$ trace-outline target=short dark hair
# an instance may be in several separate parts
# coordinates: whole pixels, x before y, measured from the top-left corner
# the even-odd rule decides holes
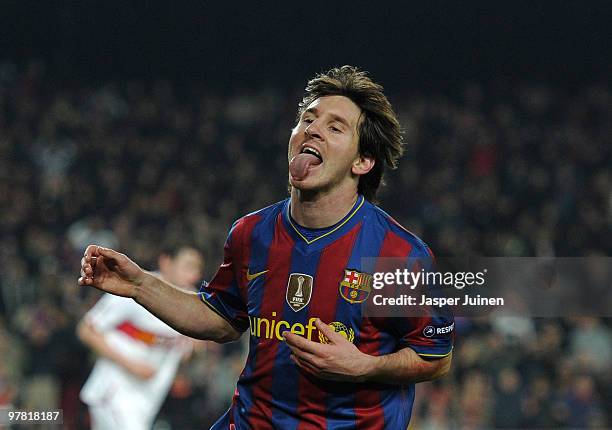
[[[175,241],[168,241],[161,244],[160,249],[160,255],[164,255],[171,258],[171,259],[175,259],[179,254],[186,250],[194,250],[201,254],[200,248],[190,241],[180,243]]]
[[[397,117],[390,103],[383,92],[383,87],[370,79],[367,73],[353,66],[345,65],[317,75],[307,83],[303,99],[299,104],[297,122],[310,104],[317,99],[326,96],[338,95],[347,97],[360,108],[362,112],[358,128],[359,144],[359,151],[361,155],[374,158],[375,164],[371,171],[359,178],[358,192],[371,201],[375,201],[377,191],[382,184],[385,167],[395,169],[403,152],[403,146],[401,130]]]

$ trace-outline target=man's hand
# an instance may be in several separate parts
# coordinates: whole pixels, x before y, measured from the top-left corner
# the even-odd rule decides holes
[[[81,261],[81,270],[78,284],[82,286],[92,286],[106,292],[117,295],[127,297],[134,297],[134,286],[141,284],[145,276],[145,271],[125,255],[111,249],[102,247],[95,245],[89,245],[87,248]]]
[[[315,324],[319,331],[327,338],[329,343],[325,344],[317,343],[287,331],[282,334],[292,352],[291,359],[304,371],[317,377],[330,380],[360,382],[365,381],[368,374],[375,364],[376,357],[363,353],[343,336],[335,331],[319,319],[316,319]]]
[[[181,289],[142,269],[125,255],[110,249],[94,245],[89,245],[81,262],[81,275],[77,283],[82,286],[92,286],[108,293],[133,299],[158,318],[179,332],[187,336],[199,339],[216,341],[222,343],[237,340],[242,335],[231,324],[204,304],[196,292]]]

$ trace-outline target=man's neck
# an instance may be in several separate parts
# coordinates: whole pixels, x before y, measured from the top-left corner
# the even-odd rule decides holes
[[[314,193],[303,192],[293,187],[291,193],[291,201],[290,210],[292,218],[300,225],[307,228],[324,228],[334,225],[347,215],[357,201],[358,195],[356,191],[348,192],[337,189],[333,192],[329,193],[318,192]]]

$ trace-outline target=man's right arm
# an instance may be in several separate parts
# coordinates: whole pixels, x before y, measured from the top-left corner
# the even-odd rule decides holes
[[[125,255],[111,249],[93,245],[89,245],[81,262],[81,276],[78,281],[79,285],[86,286],[92,286],[106,292],[120,296],[132,298],[161,320],[182,334],[199,339],[216,341],[221,343],[236,340],[240,337],[241,333],[237,330],[225,319],[210,309],[199,297],[197,293],[183,290],[172,285],[145,271]]]

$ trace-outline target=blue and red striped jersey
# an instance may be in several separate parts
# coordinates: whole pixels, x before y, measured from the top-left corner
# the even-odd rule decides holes
[[[451,353],[453,332],[446,330],[440,335],[431,336],[427,331],[434,327],[451,327],[452,316],[437,316],[378,319],[365,316],[361,304],[365,298],[362,290],[345,288],[350,282],[359,283],[366,274],[362,268],[362,258],[369,257],[419,258],[431,256],[429,248],[417,237],[406,230],[382,210],[359,196],[354,207],[339,223],[327,229],[306,232],[292,220],[289,210],[290,198],[239,219],[232,227],[224,247],[224,261],[210,283],[201,287],[200,296],[207,305],[241,332],[250,330],[249,354],[230,408],[212,429],[282,429],[286,430],[327,429],[405,429],[409,423],[415,390],[413,384],[404,386],[373,383],[333,382],[316,378],[301,371],[290,359],[290,350],[281,338],[285,329],[316,342],[326,342],[326,338],[315,328],[314,321],[318,317],[355,344],[362,352],[373,355],[389,354],[408,346],[426,358],[443,357]]]

